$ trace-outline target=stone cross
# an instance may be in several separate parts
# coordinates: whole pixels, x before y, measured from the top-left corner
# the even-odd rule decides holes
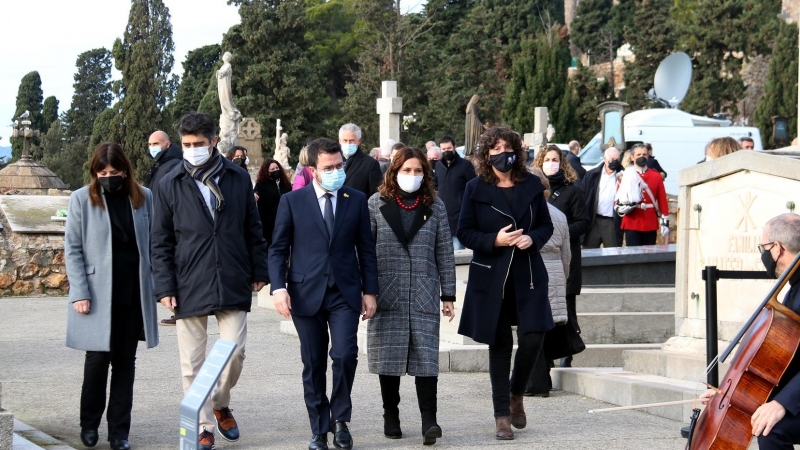
[[[377,113],[380,117],[380,138],[379,143],[387,142],[388,138],[400,143],[400,131],[402,107],[402,98],[398,97],[398,92],[397,81],[382,81],[382,97],[376,100],[376,109]]]
[[[277,119],[276,123],[275,144],[275,150],[274,155],[275,153],[276,155],[280,148],[280,144],[281,132],[283,130],[281,126],[281,120]]]
[[[547,138],[547,134],[549,122],[548,117],[548,107],[536,107],[534,110],[534,128],[533,133],[528,133],[524,134],[524,144],[528,147],[534,148],[536,151],[543,146],[547,145],[548,140]]]
[[[20,125],[18,120],[14,121],[12,137],[17,138],[23,138],[23,151],[21,157],[22,160],[31,160],[30,147],[30,142],[33,137],[40,137],[41,135],[40,131],[31,129],[31,122],[24,114]]]
[[[247,154],[250,160],[249,168],[258,170],[263,160],[261,141],[261,127],[255,119],[251,118],[243,118],[238,135],[239,144],[247,149]]]

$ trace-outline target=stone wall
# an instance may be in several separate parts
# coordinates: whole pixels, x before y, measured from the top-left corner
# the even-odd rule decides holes
[[[3,216],[3,229],[0,233],[0,296],[59,295],[65,295],[69,289],[69,284],[66,274],[64,255],[64,242],[63,235],[43,234],[30,234],[12,233]]]

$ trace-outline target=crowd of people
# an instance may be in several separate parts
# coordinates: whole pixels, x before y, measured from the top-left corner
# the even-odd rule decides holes
[[[159,130],[148,138],[154,166],[144,186],[134,181],[132,164],[119,144],[103,143],[95,149],[89,168],[91,184],[71,194],[65,236],[66,265],[70,281],[67,346],[86,352],[80,408],[80,438],[88,448],[97,445],[102,414],[106,414],[111,449],[128,450],[137,342],[158,345],[157,302],[174,314],[161,324],[176,326],[183,389],[186,393],[206,359],[208,316],[216,317],[221,338],[236,343],[236,349],[199,416],[199,450],[213,450],[217,434],[227,441],[238,441],[241,432],[231,409],[231,393],[243,371],[252,294],[269,284],[276,311],[293,322],[299,334],[304,398],[312,436],[308,449],[327,449],[331,432],[334,448],[352,449],[354,441],[348,426],[354,409],[350,398],[358,362],[358,321],[368,319],[367,360],[369,372],[378,375],[386,438],[402,438],[399,389],[403,375],[414,376],[423,444],[432,445],[444,434],[437,420],[440,321],[456,318],[455,251],[466,248],[473,251],[458,333],[489,346],[489,373],[496,439],[509,440],[527,424],[523,396],[549,396],[551,366],[570,367],[572,353],[557,346],[568,337],[581,339],[575,303],[581,292],[581,247],[654,245],[657,231],[668,234],[668,207],[663,184],[664,177],[647,144],[636,144],[622,155],[615,147],[606,150],[602,165],[587,172],[573,162],[580,147],[575,141],[565,155],[557,146],[542,147],[531,162],[519,134],[509,128],[494,126],[484,132],[470,162],[457,152],[455,139],[448,135],[427,144],[425,152],[390,140],[369,154],[361,150],[362,132],[354,123],[341,126],[337,139],[308,139],[292,181],[281,163],[266,157],[251,183],[247,150],[238,146],[221,155],[214,121],[207,114],[191,113],[179,119],[180,146]],[[780,269],[799,244],[778,234],[762,250],[766,266],[777,253]],[[728,143],[711,143],[708,158],[716,157]],[[512,327],[516,327],[518,349],[512,363]],[[327,393],[328,356],[332,361],[332,391]],[[798,233],[799,216],[789,215],[788,223]],[[110,365],[113,369],[108,397],[105,389]],[[787,397],[796,401],[797,379]]]

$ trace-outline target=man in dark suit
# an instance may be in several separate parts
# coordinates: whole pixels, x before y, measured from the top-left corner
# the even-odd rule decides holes
[[[307,149],[308,165],[314,178],[311,185],[283,196],[279,205],[269,258],[275,308],[286,318],[292,317],[300,339],[305,399],[313,435],[309,450],[327,449],[327,436],[333,420],[334,447],[349,449],[354,445],[346,423],[350,421],[352,406],[350,397],[357,364],[357,335],[359,314],[366,320],[375,313],[378,288],[376,251],[365,194],[344,185],[343,155],[339,143],[322,137],[312,142]],[[330,401],[326,395],[326,377],[329,328],[330,329],[333,384]]]
[[[603,248],[616,247],[620,244],[615,237],[621,223],[621,218],[614,212],[614,204],[616,192],[617,174],[623,170],[620,161],[620,153],[616,148],[610,147],[604,151],[603,164],[588,171],[583,180],[583,184],[586,195],[586,204],[590,222],[589,230],[584,239],[584,248],[599,248],[602,243]]]
[[[800,444],[800,356],[796,355],[769,397],[769,401],[756,409],[752,416],[752,435],[757,436],[759,450],[792,450],[796,444]],[[777,216],[766,223],[762,233],[762,243],[758,247],[764,266],[771,277],[777,278],[791,268],[791,264],[800,251],[800,215],[788,213]],[[790,288],[782,303],[800,315],[800,268],[789,279]],[[711,400],[717,392],[710,389],[700,397],[704,404]]]
[[[577,155],[578,155],[581,149],[580,145],[578,141],[572,140],[568,145],[569,151],[566,155],[567,161],[571,166],[578,176],[578,180],[582,180],[586,174],[587,171],[582,166],[580,159]]]
[[[382,181],[382,174],[379,162],[373,158],[370,157],[360,150],[362,135],[361,129],[355,124],[349,123],[342,126],[339,131],[339,143],[346,159],[344,169],[346,175],[346,179],[344,185],[362,192],[368,198],[376,192]]]

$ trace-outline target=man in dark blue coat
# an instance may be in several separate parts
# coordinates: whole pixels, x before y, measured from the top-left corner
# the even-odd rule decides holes
[[[211,397],[200,411],[200,434],[198,450],[210,450],[214,447],[215,427],[226,440],[235,441],[239,439],[239,429],[229,407],[231,389],[236,385],[243,366],[247,326],[246,314],[250,311],[253,291],[259,291],[268,281],[267,250],[249,176],[246,171],[223,157],[215,147],[218,141],[214,121],[207,114],[191,113],[181,118],[177,128],[181,137],[183,161],[161,180],[156,194],[151,233],[151,254],[156,298],[175,315],[184,391],[188,390],[204,363],[206,354],[208,315],[215,314],[219,327],[220,338],[237,343],[237,348],[223,372]]]
[[[444,135],[439,142],[439,147],[441,151],[441,158],[435,166],[435,182],[439,197],[443,200],[448,217],[449,224],[453,240],[454,250],[461,250],[465,248],[456,236],[466,183],[476,177],[475,169],[472,163],[460,157],[456,150],[455,140],[449,135]]]
[[[752,434],[757,437],[760,450],[792,450],[796,444],[800,444],[800,355],[796,354],[777,386],[773,391],[768,402],[756,409],[752,416]],[[787,213],[778,216],[767,222],[762,233],[762,243],[758,247],[768,274],[776,279],[791,268],[791,264],[800,251],[800,215]],[[800,315],[800,268],[790,278],[790,289],[783,301],[784,305]],[[700,397],[705,403],[715,395],[715,390],[708,390]]]
[[[312,431],[310,450],[327,449],[327,434],[333,427],[335,447],[349,449],[354,444],[347,425],[351,418],[352,405],[350,396],[356,371],[358,351],[357,336],[359,314],[366,320],[375,313],[378,288],[376,251],[371,227],[366,195],[357,190],[343,185],[345,177],[342,150],[338,142],[322,138],[312,142],[307,149],[308,166],[313,176],[313,184],[282,196],[278,209],[272,244],[269,251],[270,271],[275,307],[286,318],[292,318],[300,339],[305,399]],[[333,384],[330,401],[326,394],[327,351],[330,331]]]

